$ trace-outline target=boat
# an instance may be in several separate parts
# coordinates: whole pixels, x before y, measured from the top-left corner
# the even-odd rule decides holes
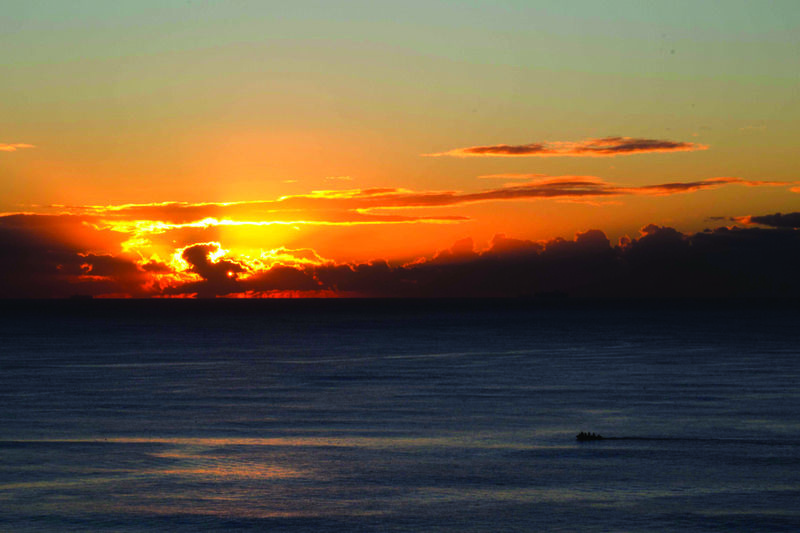
[[[582,431],[576,435],[576,439],[582,442],[586,441],[590,441],[603,440],[604,438],[603,436],[592,432],[586,432]]]

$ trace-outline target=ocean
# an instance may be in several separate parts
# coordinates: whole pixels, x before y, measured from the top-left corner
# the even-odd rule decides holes
[[[279,532],[720,531],[800,531],[800,307],[796,301],[588,301],[520,299],[516,300],[315,300],[0,301],[0,525],[1,531],[275,531]],[[608,438],[599,441],[577,442],[578,431],[593,431]]]

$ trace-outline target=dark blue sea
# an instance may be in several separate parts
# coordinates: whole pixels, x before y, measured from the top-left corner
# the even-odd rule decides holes
[[[68,301],[0,302],[0,531],[273,531],[277,532],[722,531],[800,531],[800,305],[796,302],[585,302],[522,300],[452,300]],[[602,434],[606,440],[579,443],[574,437],[581,430]]]

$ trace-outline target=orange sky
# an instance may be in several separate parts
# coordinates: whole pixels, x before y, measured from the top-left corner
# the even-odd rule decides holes
[[[100,1],[71,6],[16,5],[5,11],[0,53],[8,74],[0,92],[3,127],[0,133],[0,222],[8,272],[24,272],[26,263],[50,265],[31,283],[38,295],[156,295],[184,284],[210,282],[201,268],[229,263],[231,281],[253,279],[277,266],[294,269],[387,261],[393,268],[432,260],[456,244],[477,254],[490,252],[499,237],[540,244],[599,228],[615,246],[621,238],[639,238],[647,224],[675,228],[686,236],[720,226],[760,227],[759,216],[800,211],[797,141],[796,56],[800,19],[790,2],[764,7],[737,2],[722,14],[703,5],[685,9],[612,3],[608,10],[588,1],[566,6],[466,2],[460,6],[411,2],[404,10],[346,2],[335,10],[323,4],[274,11],[261,2],[196,6],[148,1],[112,9]],[[101,274],[99,264],[75,262],[60,252],[129,266],[125,279]],[[294,284],[320,294],[337,289],[313,276],[318,285]],[[186,262],[187,250],[203,250],[206,257]],[[243,287],[231,285],[219,293],[238,295]]]

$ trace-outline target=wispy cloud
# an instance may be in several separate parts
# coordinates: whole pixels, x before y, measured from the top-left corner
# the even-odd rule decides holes
[[[342,176],[326,176],[324,179],[328,181],[353,181],[353,178],[350,176],[344,175]]]
[[[751,187],[776,187],[793,185],[794,182],[771,181],[761,180],[747,180],[736,177],[717,177],[691,182],[678,182],[636,187],[630,188],[621,187],[619,190],[629,192],[630,194],[651,195],[661,196],[681,193],[692,192],[704,189],[710,189],[733,184]]]
[[[162,225],[196,224],[211,220],[218,224],[290,224],[343,225],[393,223],[429,223],[456,222],[467,217],[449,216],[399,216],[374,213],[381,210],[435,208],[488,202],[548,199],[596,200],[627,196],[663,196],[689,193],[735,185],[755,187],[797,186],[797,182],[751,180],[735,177],[717,177],[688,182],[673,182],[640,186],[629,186],[611,183],[595,176],[558,176],[537,179],[527,183],[511,184],[475,192],[449,191],[419,191],[391,188],[351,189],[313,191],[307,194],[286,196],[273,200],[222,203],[197,203],[173,202],[103,206],[56,206],[58,212],[76,215],[91,216],[110,221],[157,221]]]
[[[705,150],[709,146],[701,144],[666,140],[625,137],[606,137],[573,142],[566,141],[546,142],[539,142],[521,145],[512,145],[504,144],[464,147],[436,153],[422,154],[429,157],[451,156],[456,157],[610,157],[646,153],[689,151]]]
[[[0,151],[5,152],[14,152],[21,149],[34,148],[35,146],[31,144],[23,143],[0,143]]]

